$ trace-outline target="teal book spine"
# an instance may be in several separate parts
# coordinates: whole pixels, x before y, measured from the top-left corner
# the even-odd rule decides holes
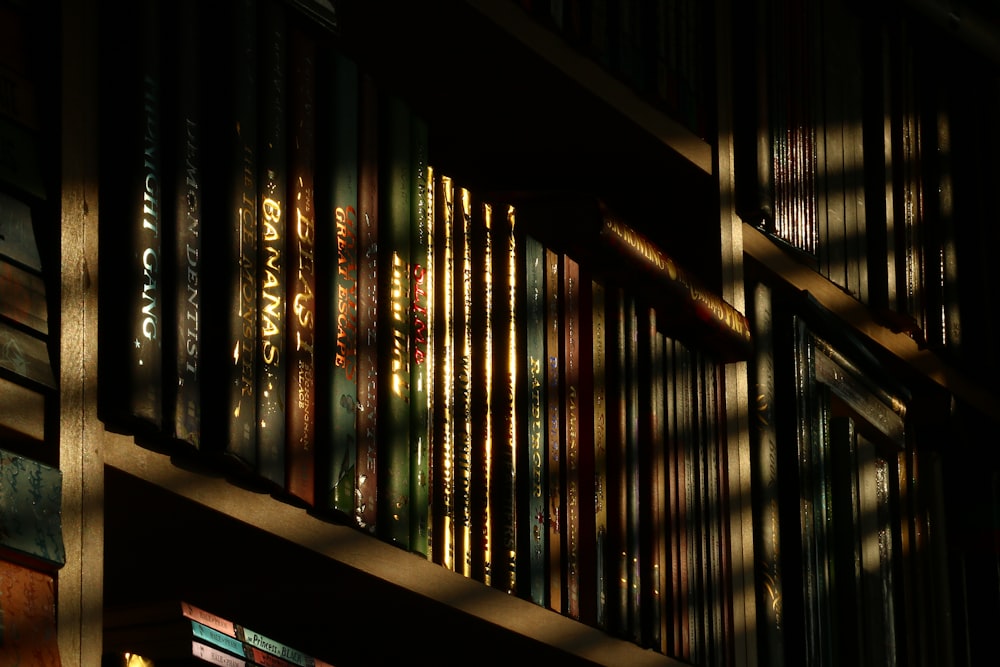
[[[547,384],[546,377],[547,362],[545,356],[545,303],[544,299],[545,257],[543,244],[534,237],[526,236],[524,247],[524,284],[522,289],[525,303],[524,314],[525,346],[524,359],[525,387],[527,398],[525,408],[527,453],[527,503],[529,527],[528,534],[528,556],[529,562],[528,593],[531,600],[541,606],[546,606],[548,597],[547,579],[547,490],[546,417],[545,413]]]

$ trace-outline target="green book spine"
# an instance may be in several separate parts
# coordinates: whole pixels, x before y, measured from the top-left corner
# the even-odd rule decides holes
[[[411,345],[410,322],[410,270],[411,194],[411,115],[404,103],[396,97],[386,96],[381,105],[380,176],[379,187],[381,219],[378,247],[380,276],[378,304],[380,336],[379,355],[379,375],[386,380],[380,383],[379,394],[380,423],[379,438],[380,485],[379,508],[379,535],[392,543],[408,549],[410,545],[410,359]]]
[[[230,652],[238,656],[245,657],[247,653],[244,644],[240,640],[193,620],[191,620],[192,637],[203,642]]]
[[[258,167],[257,140],[256,17],[254,0],[238,0],[234,5],[232,19],[233,40],[228,61],[232,67],[230,104],[231,114],[227,120],[226,130],[232,152],[228,194],[227,265],[221,268],[225,280],[226,338],[220,353],[228,367],[226,378],[226,411],[217,416],[225,421],[221,444],[223,451],[244,469],[256,470],[256,407],[255,356],[257,336],[257,171]]]
[[[173,171],[174,279],[175,356],[176,390],[173,399],[173,437],[196,447],[201,446],[201,384],[200,359],[203,347],[202,319],[203,247],[202,240],[203,136],[204,119],[201,110],[200,88],[202,81],[198,67],[200,57],[201,23],[195,0],[184,0],[178,4],[176,21],[184,38],[178,41],[175,54],[177,63],[174,78],[176,106],[172,129],[176,148]]]
[[[545,256],[543,244],[532,236],[526,236],[524,247],[525,282],[523,288],[525,307],[525,384],[528,396],[526,408],[528,509],[530,528],[528,532],[529,569],[528,592],[531,600],[541,606],[546,606],[548,597],[547,580],[547,486],[546,419],[547,361],[545,355]]]
[[[283,481],[288,493],[310,506],[315,505],[316,375],[316,230],[315,226],[316,46],[315,39],[296,23],[289,41],[289,182],[288,186],[289,204],[288,273],[289,286],[286,309],[287,332],[286,389],[286,440]],[[283,471],[276,465],[275,475]]]
[[[160,11],[158,2],[147,2],[143,9],[140,65],[138,75],[141,80],[135,93],[142,98],[134,101],[140,113],[140,124],[133,129],[142,137],[132,145],[135,151],[130,155],[129,168],[134,175],[131,191],[129,230],[132,248],[127,283],[130,289],[127,298],[131,331],[129,367],[131,386],[127,393],[130,415],[157,430],[162,426],[163,377],[162,340],[164,330],[162,280],[162,151],[162,91],[159,30]]]
[[[431,411],[432,384],[434,369],[430,345],[433,334],[433,235],[434,231],[433,204],[433,171],[428,162],[429,140],[427,123],[415,116],[413,122],[412,175],[413,179],[412,218],[410,243],[411,261],[410,281],[411,305],[410,409],[411,423],[410,475],[411,515],[410,549],[420,554],[430,557],[430,455],[430,445],[432,432]]]
[[[518,418],[515,401],[519,381],[517,327],[517,264],[523,252],[518,240],[514,207],[508,206],[495,212],[493,222],[494,251],[493,256],[494,341],[492,430],[493,434],[494,480],[491,503],[495,506],[491,516],[495,544],[493,556],[493,586],[512,594],[517,592],[518,543],[517,502],[517,441]]]
[[[336,271],[330,271],[333,281],[330,291],[333,302],[332,311],[336,320],[330,329],[335,338],[331,381],[329,475],[328,504],[331,509],[353,516],[356,508],[355,485],[357,455],[358,375],[358,264],[360,260],[358,206],[358,71],[355,62],[341,54],[335,54],[333,65],[333,113],[330,153],[332,157],[331,207],[334,213],[335,233],[332,238],[335,245],[326,255],[337,261]]]
[[[378,198],[378,128],[377,121],[378,97],[375,83],[370,76],[359,76],[359,174],[358,181],[359,215],[358,252],[359,257],[357,286],[358,302],[358,405],[357,422],[358,442],[356,476],[356,517],[358,525],[369,532],[375,532],[377,518],[378,464],[377,434],[379,426],[377,392],[378,382],[377,353],[378,331],[377,312],[379,203]]]
[[[562,410],[563,388],[561,374],[562,353],[561,348],[561,265],[560,256],[548,247],[545,251],[545,273],[544,294],[545,316],[546,401],[545,410],[547,427],[546,436],[547,467],[546,474],[546,521],[548,556],[547,563],[549,590],[547,603],[550,609],[562,614],[564,591],[562,530],[564,509],[562,498],[563,449]]]
[[[454,449],[455,550],[456,570],[471,578],[472,523],[471,488],[472,464],[472,414],[471,389],[472,367],[472,331],[471,324],[473,301],[471,274],[472,270],[472,207],[471,194],[467,188],[456,188],[454,228],[453,302],[454,318]]]
[[[289,209],[287,195],[286,60],[286,25],[283,5],[273,0],[262,3],[260,44],[259,111],[261,136],[258,146],[259,163],[258,288],[257,298],[259,337],[257,352],[257,426],[258,474],[276,485],[284,485],[285,417],[285,347],[286,237],[286,214]]]

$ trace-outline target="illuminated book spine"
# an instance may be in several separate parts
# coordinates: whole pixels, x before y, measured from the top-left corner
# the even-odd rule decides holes
[[[451,570],[455,570],[455,493],[454,488],[455,360],[454,327],[455,311],[453,306],[454,288],[454,186],[451,177],[442,174],[435,183],[434,286],[434,310],[437,314],[433,332],[433,344],[435,364],[433,403],[433,431],[432,464],[433,468],[432,507],[433,560]]]
[[[191,655],[207,663],[221,667],[247,667],[248,663],[245,659],[230,654],[213,647],[194,640],[191,641]],[[128,663],[130,667],[132,663]]]
[[[608,375],[610,389],[607,396],[608,487],[606,497],[608,508],[608,551],[611,562],[607,564],[611,574],[608,579],[610,586],[608,615],[609,625],[615,634],[623,636],[626,632],[628,621],[628,561],[626,549],[627,535],[626,431],[627,427],[626,400],[626,297],[623,289],[615,285],[611,290],[609,302],[608,316],[611,320],[607,328],[609,336]]]
[[[316,43],[304,29],[295,29],[289,42],[290,88],[290,112],[289,153],[290,179],[288,189],[290,210],[288,249],[289,300],[286,306],[287,330],[286,403],[287,419],[285,481],[287,491],[308,505],[315,505],[316,367],[316,314],[315,151]]]
[[[149,2],[144,5],[141,62],[138,74],[141,80],[135,94],[141,96],[141,101],[134,100],[141,113],[139,125],[133,129],[142,139],[129,145],[134,148],[128,164],[134,175],[130,191],[129,232],[132,246],[127,283],[130,289],[127,299],[131,341],[128,367],[132,385],[127,393],[130,416],[159,431],[162,424],[163,377],[162,340],[164,329],[162,258],[162,185],[163,181],[162,162],[163,141],[160,42],[158,35],[160,16],[159,3]]]
[[[177,439],[196,447],[201,446],[201,356],[203,347],[202,318],[203,250],[202,238],[203,138],[204,119],[201,112],[200,78],[198,66],[200,58],[201,23],[195,0],[184,0],[177,5],[177,22],[184,38],[179,40],[176,49],[177,68],[174,72],[177,110],[173,120],[176,151],[174,157],[174,261],[175,373],[172,434]]]
[[[493,357],[494,350],[493,305],[493,208],[489,203],[475,202],[472,208],[474,214],[470,238],[472,265],[470,280],[472,312],[470,322],[470,332],[472,361],[470,382],[471,444],[470,502],[472,527],[472,577],[491,586],[493,539],[491,493],[493,481],[494,434],[492,429]]]
[[[454,503],[455,509],[455,570],[471,578],[472,523],[471,508],[472,440],[471,386],[472,366],[472,331],[471,324],[473,295],[471,282],[472,262],[471,242],[472,212],[471,194],[467,188],[457,188],[454,227],[454,263],[453,268],[454,292],[453,296],[454,322]]]
[[[493,360],[492,419],[494,472],[491,502],[493,506],[492,518],[494,542],[492,578],[493,586],[512,594],[517,593],[518,541],[517,508],[517,416],[515,399],[519,380],[517,332],[518,263],[521,252],[515,228],[516,220],[514,207],[508,206],[497,211],[492,223],[493,237],[493,321]]]
[[[625,375],[624,379],[625,405],[625,503],[626,532],[625,553],[627,568],[627,602],[628,636],[637,643],[642,642],[641,626],[642,620],[640,602],[641,581],[640,544],[640,499],[639,494],[641,473],[640,464],[640,367],[639,329],[641,320],[637,300],[631,295],[627,297],[625,313]]]
[[[411,180],[410,152],[411,148],[410,113],[402,101],[393,96],[385,96],[380,105],[380,173],[379,190],[381,215],[378,246],[379,262],[379,376],[384,379],[379,385],[379,526],[378,534],[392,543],[408,549],[410,536],[410,280]]]
[[[562,427],[561,326],[561,259],[559,253],[547,248],[545,252],[545,276],[544,291],[545,313],[545,354],[546,400],[545,411],[547,423],[546,442],[547,467],[546,474],[546,521],[548,556],[546,568],[549,582],[548,603],[549,609],[563,613],[563,560],[562,527],[564,509],[562,499],[562,460],[563,454]]]
[[[336,258],[336,268],[329,271],[332,282],[330,290],[334,322],[329,327],[330,335],[335,336],[329,410],[328,495],[327,501],[330,508],[353,517],[356,505],[355,483],[358,435],[358,309],[359,305],[358,270],[360,258],[358,204],[358,72],[356,63],[341,54],[336,54],[333,59],[333,85],[331,146],[327,150],[332,157],[331,172],[331,192],[335,229],[333,237],[334,247],[328,250],[327,257]]]
[[[357,422],[358,442],[355,492],[357,499],[355,514],[357,525],[371,533],[376,530],[378,486],[378,399],[377,334],[379,256],[378,237],[379,220],[378,181],[378,126],[377,121],[378,97],[375,82],[367,73],[359,78],[359,168],[358,187],[359,209],[358,254],[358,331],[357,364],[358,374],[357,399],[358,407]]]
[[[546,605],[548,597],[547,580],[547,484],[546,421],[547,361],[545,357],[545,254],[543,244],[534,237],[526,236],[524,247],[525,280],[522,289],[525,301],[524,319],[525,341],[524,363],[527,398],[526,406],[527,476],[527,502],[530,527],[528,531],[528,592],[531,600],[541,606]]]
[[[286,243],[287,181],[286,112],[286,32],[284,8],[277,2],[269,0],[262,4],[260,47],[260,103],[259,108],[261,136],[258,149],[260,160],[258,247],[258,311],[259,343],[257,349],[257,427],[258,473],[273,484],[284,485],[285,419],[285,339]]]
[[[433,170],[428,161],[428,128],[426,122],[414,116],[413,125],[412,175],[413,179],[412,220],[410,242],[411,261],[410,280],[411,305],[410,406],[410,505],[410,547],[412,551],[430,557],[431,549],[430,495],[432,422],[431,410],[433,393],[434,363],[432,345],[435,312],[433,306],[434,282],[433,248],[434,222],[434,189]]]

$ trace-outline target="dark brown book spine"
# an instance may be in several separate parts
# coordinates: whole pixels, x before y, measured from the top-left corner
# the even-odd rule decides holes
[[[547,567],[549,584],[548,605],[554,611],[563,613],[563,586],[564,588],[562,530],[564,516],[562,484],[563,460],[562,403],[563,396],[561,372],[562,357],[561,348],[561,256],[551,249],[545,249],[545,282],[544,286],[546,346],[546,400],[547,430],[546,435],[547,469],[546,482],[547,500],[546,524],[548,547],[548,563]]]
[[[356,492],[358,499],[356,517],[358,525],[369,532],[376,530],[378,475],[377,365],[378,259],[378,122],[378,92],[375,82],[368,73],[362,73],[360,80],[359,111],[359,170],[358,193],[359,200],[358,271],[358,439],[356,478]]]
[[[580,268],[578,263],[566,256],[563,260],[562,289],[562,341],[563,349],[562,380],[564,396],[562,416],[565,480],[565,530],[564,535],[566,606],[565,613],[573,618],[580,619],[580,592],[581,584],[580,561],[581,503],[581,454],[580,450],[581,430],[581,361]]]
[[[608,511],[609,473],[608,462],[609,390],[613,389],[609,375],[608,355],[610,350],[607,313],[606,288],[602,282],[592,281],[591,294],[591,314],[590,318],[592,350],[591,366],[593,411],[594,503],[593,525],[594,537],[595,596],[594,597],[596,626],[606,629],[610,628],[608,612],[610,583],[613,573],[610,568],[614,554],[610,551]]]
[[[289,91],[289,209],[288,268],[289,284],[287,309],[287,377],[286,393],[287,429],[284,467],[287,471],[284,483],[288,492],[310,506],[315,504],[316,374],[316,229],[315,200],[316,48],[315,39],[296,23],[289,41],[289,68],[291,73]]]

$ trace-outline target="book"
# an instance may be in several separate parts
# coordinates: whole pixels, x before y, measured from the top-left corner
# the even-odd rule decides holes
[[[472,526],[472,577],[492,586],[493,531],[492,502],[494,469],[493,392],[493,374],[500,369],[494,366],[494,348],[493,205],[475,198],[472,205],[473,217],[469,240],[471,263],[469,286],[471,290],[471,315],[469,320],[471,363],[469,386],[471,449],[470,496],[469,502]]]
[[[358,450],[358,380],[359,304],[358,277],[363,248],[359,244],[360,234],[358,176],[358,69],[356,63],[342,53],[333,52],[330,57],[327,80],[321,100],[326,100],[331,118],[319,127],[332,126],[326,138],[328,164],[325,168],[329,178],[329,208],[332,212],[334,232],[326,235],[329,241],[325,255],[337,263],[326,270],[330,308],[326,309],[332,321],[327,324],[327,334],[333,347],[329,397],[327,413],[328,445],[327,504],[332,509],[353,518],[356,509],[355,481]]]
[[[564,515],[562,478],[564,453],[562,421],[563,389],[561,368],[562,358],[561,255],[555,251],[545,247],[544,254],[544,273],[545,373],[546,386],[545,403],[546,425],[546,500],[545,529],[547,533],[547,551],[548,607],[561,614],[564,608],[563,599],[564,584],[563,565],[563,523]]]
[[[456,187],[455,193],[453,242],[454,252],[452,270],[454,290],[451,308],[454,312],[453,325],[454,346],[453,377],[454,386],[453,441],[453,487],[455,526],[455,569],[467,577],[471,576],[472,556],[472,507],[471,502],[473,429],[472,416],[472,345],[473,333],[471,325],[473,305],[472,278],[472,234],[473,213],[471,192],[466,187]]]
[[[42,271],[42,263],[35,235],[31,206],[25,201],[0,191],[0,255],[28,269],[36,271]]]
[[[410,400],[411,384],[410,239],[412,224],[411,112],[402,100],[394,95],[385,94],[379,102],[378,117],[379,126],[378,189],[380,218],[377,245],[378,262],[377,309],[379,336],[377,371],[381,380],[378,387],[379,430],[378,447],[379,465],[378,534],[389,542],[408,550],[410,543]]]
[[[522,410],[519,417],[517,397],[518,388],[524,377],[519,368],[519,357],[524,347],[518,343],[518,329],[520,322],[517,312],[519,299],[518,266],[523,254],[523,242],[519,240],[515,209],[512,205],[498,206],[491,225],[493,240],[493,375],[491,425],[493,444],[493,483],[491,495],[494,547],[492,577],[494,586],[511,594],[518,593],[519,522],[518,487],[521,479],[518,475],[519,442],[518,438],[519,420],[527,417]]]
[[[431,445],[433,432],[432,411],[434,368],[433,347],[435,312],[433,306],[435,268],[434,263],[434,173],[429,161],[429,129],[426,121],[415,114],[412,119],[412,219],[410,241],[410,315],[411,319],[410,380],[410,485],[411,507],[410,547],[414,552],[431,557]]]
[[[316,84],[316,39],[296,21],[289,24],[289,180],[288,189],[291,233],[288,240],[288,267],[289,285],[286,308],[287,324],[286,408],[287,426],[283,465],[276,465],[275,475],[284,475],[283,483],[287,492],[309,506],[315,505],[316,375],[316,299],[317,279],[315,190]]]
[[[627,555],[627,498],[626,433],[627,429],[626,396],[626,351],[627,347],[626,324],[626,292],[618,285],[608,289],[608,347],[612,352],[608,357],[607,428],[606,432],[608,479],[606,496],[608,523],[608,551],[611,555],[611,561],[607,565],[610,574],[608,578],[609,588],[607,615],[609,628],[615,635],[625,636],[628,626],[628,593],[629,571]]]
[[[355,491],[357,498],[355,513],[357,525],[370,532],[376,531],[378,485],[378,346],[378,309],[379,253],[378,243],[380,206],[378,174],[379,146],[378,113],[378,89],[370,74],[362,73],[359,80],[359,142],[358,165],[359,232],[358,237],[359,258],[357,283],[358,303],[357,421],[358,445]]]
[[[0,663],[13,665],[18,664],[47,665],[57,666],[61,664],[57,635],[56,618],[56,583],[52,574],[38,571],[20,564],[0,560],[0,647]]]
[[[431,463],[433,471],[431,495],[432,512],[433,561],[450,570],[455,570],[455,492],[454,488],[455,360],[455,310],[453,306],[455,287],[454,227],[455,197],[454,185],[450,176],[441,173],[434,184],[434,276],[433,309],[438,315],[434,323],[433,356],[435,361],[432,404],[433,422]]]
[[[548,362],[545,355],[546,328],[545,323],[545,254],[542,242],[526,234],[524,244],[522,296],[524,303],[524,353],[522,357],[526,398],[522,403],[525,421],[527,508],[529,527],[527,532],[528,566],[527,594],[532,601],[546,607],[549,593],[547,571],[548,542],[547,515],[547,470],[548,458],[546,446],[547,424],[547,372]]]
[[[570,255],[600,276],[617,282],[636,296],[651,304],[662,315],[664,332],[711,352],[721,361],[746,360],[750,356],[751,338],[747,317],[707,287],[703,281],[683,267],[671,256],[650,239],[625,221],[601,201],[569,194],[543,193],[536,195],[511,195],[519,206],[521,218],[547,245]]]
[[[62,537],[61,514],[62,475],[59,469],[10,451],[0,450],[0,558],[12,561],[40,570],[53,572],[65,563],[66,555]]]
[[[565,508],[564,533],[566,614],[572,618],[580,619],[581,559],[581,513],[584,503],[581,493],[581,405],[582,401],[581,372],[582,355],[581,344],[581,307],[580,268],[578,263],[570,257],[564,257],[561,280],[562,348],[562,372],[561,383],[564,394],[561,417],[563,450],[562,463],[564,469],[565,491],[562,500]]]
[[[27,386],[45,390],[53,390],[57,388],[56,380],[51,363],[48,341],[27,331],[9,324],[0,319],[0,368],[16,377]]]
[[[204,83],[199,64],[202,51],[202,19],[195,0],[185,0],[176,4],[172,19],[180,36],[173,49],[174,67],[167,78],[172,102],[167,132],[172,138],[170,168],[172,201],[168,216],[172,242],[172,301],[169,314],[172,319],[174,360],[172,384],[169,433],[176,439],[197,448],[201,446],[202,356],[204,352],[203,311],[202,307],[205,278],[202,215],[204,180],[205,118],[201,88]]]
[[[602,282],[592,280],[590,317],[591,337],[591,371],[593,379],[591,393],[593,404],[594,511],[593,516],[594,579],[595,593],[593,600],[594,606],[595,624],[604,629],[609,629],[608,598],[612,573],[610,569],[614,554],[610,551],[608,515],[608,394],[613,388],[609,380],[606,287]]]
[[[48,307],[44,280],[42,275],[0,258],[0,317],[27,328],[45,338],[48,334]]]
[[[289,213],[294,218],[296,207],[289,196],[289,112],[296,100],[287,87],[301,85],[297,72],[292,72],[288,56],[289,38],[284,6],[276,0],[261,0],[259,4],[258,67],[258,116],[259,120],[258,163],[257,287],[256,292],[257,325],[256,366],[255,370],[257,474],[276,487],[286,486],[286,440],[289,401],[286,395],[287,375],[293,356],[286,337],[292,323],[287,320],[287,297],[294,289],[289,282],[289,261],[295,258],[289,246]]]

